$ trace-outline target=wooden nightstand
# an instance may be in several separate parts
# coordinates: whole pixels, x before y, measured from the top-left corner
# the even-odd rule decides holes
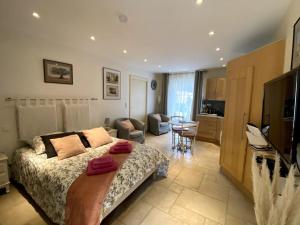
[[[0,153],[0,188],[4,188],[3,187],[6,189],[6,193],[10,192],[9,191],[9,183],[10,185],[8,174],[8,168],[7,161],[8,159],[6,155],[2,153]]]
[[[109,133],[111,137],[113,137],[117,138],[117,129],[111,129],[107,132]]]

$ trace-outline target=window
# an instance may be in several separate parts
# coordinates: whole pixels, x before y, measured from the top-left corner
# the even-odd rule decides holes
[[[169,77],[168,92],[167,111],[169,116],[183,116],[185,120],[191,120],[193,103],[194,89],[195,74],[193,73],[182,73],[180,74],[170,74]]]

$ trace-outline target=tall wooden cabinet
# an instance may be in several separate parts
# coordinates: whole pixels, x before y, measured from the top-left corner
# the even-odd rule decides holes
[[[225,111],[226,112],[224,120],[223,135],[222,149],[221,160],[221,165],[229,172],[235,175],[235,177],[238,181],[242,182],[243,174],[243,160],[242,160],[245,156],[245,150],[247,143],[247,138],[245,134],[245,130],[246,124],[249,120],[250,105],[251,101],[253,80],[253,67],[247,67],[245,68],[241,68],[241,70],[233,76],[228,78],[228,82]]]
[[[251,197],[251,168],[250,164],[252,155],[250,151],[247,147],[248,145],[245,133],[246,125],[249,122],[259,127],[261,124],[261,119],[263,99],[264,83],[281,75],[283,72],[285,41],[278,41],[255,51],[247,55],[240,57],[229,62],[227,67],[226,84],[225,115],[224,120],[222,141],[221,145],[220,164],[222,172],[229,178],[242,190]]]

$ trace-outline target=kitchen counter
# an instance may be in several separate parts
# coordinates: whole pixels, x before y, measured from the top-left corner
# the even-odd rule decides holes
[[[225,118],[216,114],[208,114],[202,113],[197,116],[197,121],[199,121],[199,126],[197,134],[197,140],[199,140],[214,143],[219,145],[220,144],[221,134],[223,127],[223,119]]]
[[[201,113],[197,115],[197,117],[204,116],[211,117],[224,118],[224,116],[219,116],[216,114],[202,113]]]

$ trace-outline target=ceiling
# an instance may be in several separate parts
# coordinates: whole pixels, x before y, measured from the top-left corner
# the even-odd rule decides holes
[[[231,59],[254,49],[269,42],[273,36],[287,10],[290,0],[207,0],[201,5],[196,5],[196,0],[63,0],[0,0],[0,26],[12,29],[75,48],[97,55],[106,57],[129,67],[151,72],[169,72],[188,71],[221,66]],[[128,17],[127,23],[121,23],[118,17],[121,13]],[[34,11],[40,15],[40,19],[36,19],[31,15]],[[216,34],[210,38],[208,34],[212,29]],[[94,36],[96,40],[92,41],[89,36]],[[218,47],[222,49],[218,52],[214,49]],[[125,48],[128,54],[122,53]],[[219,61],[222,56],[224,61]],[[143,62],[146,57],[148,62]]]

